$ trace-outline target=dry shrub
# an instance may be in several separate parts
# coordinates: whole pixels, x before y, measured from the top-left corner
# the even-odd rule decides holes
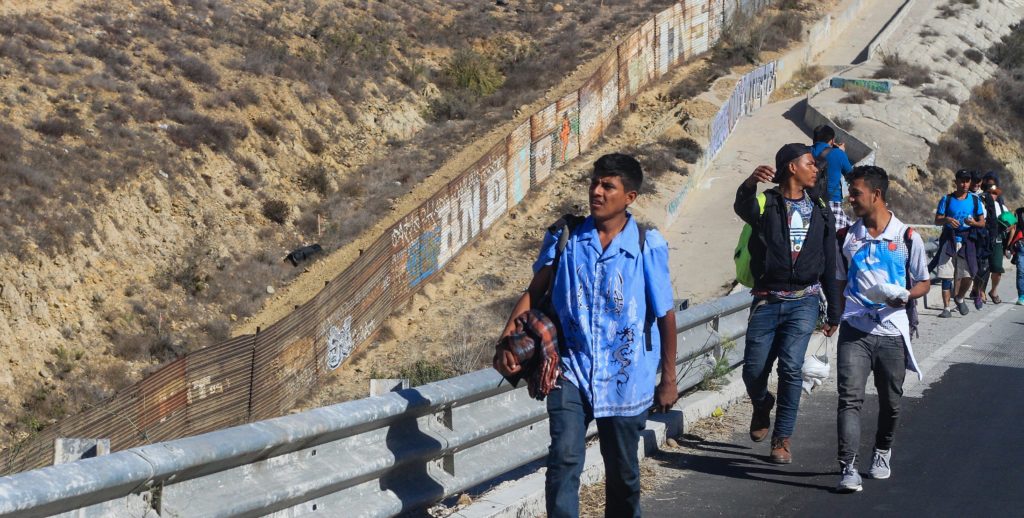
[[[677,163],[677,149],[672,143],[656,142],[640,146],[627,148],[623,152],[633,156],[641,163],[645,176],[645,180],[656,179],[670,172],[685,174],[686,168]],[[654,187],[654,181],[645,181],[641,190],[642,193],[650,193]]]
[[[284,131],[283,126],[274,118],[266,116],[262,116],[257,118],[252,122],[257,131],[271,139],[277,139]]]
[[[886,79],[896,79],[902,84],[912,88],[916,88],[924,84],[932,82],[930,67],[912,64],[905,61],[897,54],[887,54],[882,56],[883,66],[874,74],[873,78]]]
[[[845,97],[841,98],[838,102],[846,104],[863,104],[869,101],[873,101],[878,99],[878,94],[870,89],[850,83],[848,83],[843,86],[843,90],[848,94]]]
[[[184,77],[197,84],[208,86],[216,86],[220,79],[219,74],[207,63],[201,58],[197,56],[176,55],[171,57],[168,61],[170,64],[179,69]]]
[[[311,153],[315,155],[320,155],[326,150],[327,144],[320,132],[311,127],[305,127],[302,131],[302,135],[304,139],[306,149]]]
[[[319,194],[324,197],[331,192],[331,175],[327,167],[321,164],[318,164],[304,168],[299,171],[298,178],[299,184],[305,189]]]
[[[943,100],[948,103],[954,105],[959,105],[959,101],[952,93],[948,87],[939,87],[927,87],[921,90],[922,94],[931,97]]]
[[[1011,32],[1004,36],[1000,42],[994,45],[988,52],[989,58],[1003,69],[1010,71],[1024,67],[1024,30],[1020,22],[1011,26]]]
[[[984,54],[980,51],[976,49],[972,48],[968,48],[962,53],[965,57],[976,63],[981,63],[984,58]]]
[[[84,130],[82,123],[78,118],[51,117],[44,120],[34,122],[30,127],[40,133],[47,136],[57,138],[61,138],[66,135],[75,136],[80,135]]]
[[[261,211],[262,215],[271,221],[280,224],[285,224],[290,213],[290,207],[285,201],[277,199],[270,199],[263,202]]]
[[[847,132],[851,131],[854,125],[853,121],[850,119],[842,117],[838,117],[833,120],[834,124]]]
[[[227,120],[218,120],[189,110],[174,116],[182,125],[170,127],[167,131],[169,139],[182,148],[199,149],[201,145],[205,145],[218,152],[231,152],[237,140],[244,140],[248,135],[248,128],[242,124]]]

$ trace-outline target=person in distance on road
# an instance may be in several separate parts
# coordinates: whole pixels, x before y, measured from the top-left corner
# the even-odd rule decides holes
[[[969,191],[972,178],[971,171],[960,170],[955,173],[955,190],[940,199],[936,210],[935,224],[943,226],[939,241],[939,250],[929,267],[942,282],[942,295],[944,306],[939,318],[951,318],[951,298],[956,304],[957,309],[963,316],[970,312],[964,298],[971,286],[973,277],[977,272],[977,236],[971,229],[981,229],[985,227],[984,209],[981,200]]]
[[[1001,225],[1000,219],[1003,213],[1009,210],[1002,202],[1002,192],[999,188],[999,182],[997,173],[990,171],[982,177],[979,197],[982,199],[985,216],[987,235],[987,254],[979,254],[979,262],[983,255],[987,255],[987,261],[983,264],[979,264],[978,273],[975,277],[971,295],[977,309],[981,309],[984,305],[986,288],[991,280],[991,288],[987,291],[992,303],[999,304],[1001,300],[997,291],[1002,275],[1005,271],[1003,264],[1006,226]]]
[[[825,177],[826,192],[817,194],[826,198],[835,219],[836,228],[846,227],[851,223],[843,208],[843,185],[846,181],[845,176],[853,167],[846,152],[844,143],[837,143],[835,131],[830,125],[820,125],[813,129],[813,138],[812,153],[819,164],[825,166],[818,172]]]
[[[908,367],[921,376],[911,347],[910,324],[906,308],[907,303],[925,295],[930,287],[924,243],[920,236],[896,217],[886,206],[888,178],[882,167],[858,166],[847,176],[850,182],[848,199],[858,219],[851,226],[837,231],[840,252],[837,256],[836,275],[844,294],[842,318],[837,349],[838,407],[837,415],[838,455],[841,475],[838,490],[845,492],[861,491],[862,486],[856,463],[860,444],[861,412],[868,375],[873,374],[879,402],[878,423],[869,474],[872,478],[885,479],[890,476],[890,464],[895,427],[899,416],[902,387]]]
[[[754,409],[749,431],[752,441],[759,442],[766,439],[771,425],[770,413],[777,400],[768,389],[768,380],[774,361],[778,359],[778,404],[769,461],[785,465],[792,461],[790,438],[795,428],[802,387],[802,367],[807,346],[820,316],[819,294],[823,291],[827,302],[827,316],[822,332],[830,337],[838,327],[840,295],[835,278],[836,231],[832,214],[824,201],[808,192],[815,184],[818,171],[810,148],[802,144],[786,144],[775,156],[776,168],[761,164],[738,188],[734,203],[734,212],[753,229],[749,243],[750,269],[754,277],[753,300],[746,336],[742,376]],[[776,182],[778,187],[766,190],[763,205],[758,201],[757,183]]]
[[[642,168],[635,158],[619,153],[601,156],[594,164],[589,193],[591,214],[573,227],[550,228],[543,241],[530,286],[514,307],[502,339],[514,332],[517,318],[532,309],[538,309],[550,285],[551,305],[558,322],[561,377],[546,397],[551,441],[547,460],[546,503],[548,517],[574,517],[579,515],[579,486],[586,450],[586,428],[595,419],[606,473],[606,516],[640,517],[639,438],[652,403],[656,410],[667,411],[678,399],[676,372],[676,330],[667,243],[656,229],[642,230],[627,209],[636,200],[643,180]],[[507,377],[523,369],[514,356],[499,348],[494,359],[494,368]],[[570,233],[561,253],[557,248],[562,231]]]

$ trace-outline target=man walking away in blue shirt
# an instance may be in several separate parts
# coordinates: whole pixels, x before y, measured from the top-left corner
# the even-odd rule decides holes
[[[824,201],[808,192],[815,184],[818,172],[809,146],[794,143],[783,146],[775,155],[776,169],[761,164],[738,188],[734,203],[734,212],[752,227],[753,233],[749,241],[750,269],[754,279],[753,300],[745,341],[743,379],[754,409],[749,431],[752,441],[759,442],[766,438],[771,425],[770,413],[777,399],[768,391],[768,381],[774,362],[778,359],[778,404],[769,460],[780,465],[792,462],[790,438],[795,428],[802,387],[802,368],[807,345],[819,319],[819,294],[824,293],[828,308],[823,333],[830,337],[838,327],[840,297],[834,273],[836,246],[836,233],[832,215]],[[776,182],[779,186],[757,194],[757,183]]]
[[[539,306],[552,277],[551,304],[560,324],[559,353],[561,373],[558,384],[547,396],[551,442],[547,459],[546,502],[548,517],[576,517],[579,513],[579,484],[586,452],[585,433],[590,420],[596,420],[606,476],[606,516],[640,517],[640,477],[637,450],[649,408],[666,411],[679,399],[676,377],[676,330],[667,243],[656,229],[642,233],[628,208],[638,197],[643,178],[641,166],[632,156],[611,153],[596,160],[589,190],[590,216],[573,228],[546,233],[529,288],[517,302],[502,337],[512,333],[516,317]],[[521,371],[513,356],[498,350],[493,366],[505,376]],[[558,238],[563,231],[570,232],[564,249],[556,260]]]
[[[836,143],[835,129],[827,125],[820,125],[813,129],[813,137],[812,154],[819,163],[824,163],[826,168],[818,173],[825,175],[826,187],[826,192],[817,194],[826,197],[835,219],[836,229],[849,226],[851,222],[843,209],[843,185],[845,181],[845,175],[851,171],[853,167],[845,150],[845,143]]]
[[[849,174],[849,201],[858,219],[852,226],[839,231],[841,248],[837,263],[836,275],[844,292],[844,305],[838,343],[838,414],[837,419],[838,449],[841,477],[838,490],[842,492],[862,491],[861,478],[856,466],[860,442],[861,408],[864,402],[867,377],[873,374],[879,402],[878,423],[869,475],[876,479],[889,479],[892,447],[907,367],[921,375],[911,347],[910,322],[906,309],[907,302],[924,296],[930,287],[924,243],[918,234],[899,220],[887,207],[885,200],[889,181],[885,170],[874,166],[859,166]]]

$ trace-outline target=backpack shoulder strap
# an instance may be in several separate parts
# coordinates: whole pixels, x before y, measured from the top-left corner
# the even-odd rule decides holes
[[[553,234],[557,233],[560,229],[563,230],[559,237],[556,247],[556,257],[562,253],[567,245],[567,242],[570,235],[583,221],[584,217],[572,214],[565,214],[546,229]]]
[[[907,257],[905,265],[905,287],[909,290],[913,288],[913,283],[910,273],[910,264],[913,247],[913,236],[914,232],[913,228],[908,225],[905,229],[903,236],[904,243],[907,250]],[[916,299],[909,299],[904,307],[907,314],[909,329],[909,333],[911,337],[919,337],[919,315],[917,309],[917,303]]]
[[[845,242],[846,238],[851,227],[850,226],[846,226],[837,230],[836,236],[838,241],[841,247]]]
[[[650,328],[655,319],[651,307],[651,303],[649,298],[650,292],[645,284],[645,297],[647,297],[646,305],[645,324],[645,348],[648,352],[653,350],[653,343]],[[645,247],[646,239],[646,234],[649,229],[648,225],[637,222],[639,248],[641,256],[641,262]]]
[[[849,267],[847,258],[843,253],[843,248],[851,226],[846,226],[841,228],[836,231],[836,236],[837,242],[839,246],[839,256],[843,262],[844,266],[848,270]]]
[[[914,233],[913,228],[908,225],[905,229],[903,236],[903,241],[907,251],[907,258],[905,264],[905,283],[908,290],[912,287],[912,283],[910,275],[910,264],[913,247],[913,241],[912,237]]]
[[[817,156],[820,160],[825,160],[832,151],[834,148],[830,145],[824,148]]]

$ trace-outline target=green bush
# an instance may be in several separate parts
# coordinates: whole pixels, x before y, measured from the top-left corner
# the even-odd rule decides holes
[[[420,359],[411,365],[401,368],[396,378],[407,378],[413,387],[449,378],[454,374],[452,370],[443,363],[439,361],[433,361],[424,359]]]
[[[470,91],[481,97],[489,95],[498,90],[504,83],[505,77],[493,60],[470,49],[461,49],[454,54],[443,71],[444,76],[452,86]]]

